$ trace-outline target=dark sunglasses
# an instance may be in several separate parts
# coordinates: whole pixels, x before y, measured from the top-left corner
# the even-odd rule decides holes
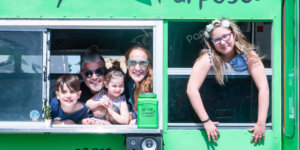
[[[104,75],[104,70],[105,72],[104,68],[99,68],[93,71],[94,70],[88,70],[84,71],[84,75],[88,78],[91,78],[93,76],[94,72],[97,77]]]
[[[128,59],[127,64],[128,62],[128,67],[130,68],[135,67],[138,63],[140,67],[143,68],[147,68],[149,64],[149,60],[135,61],[137,60]]]

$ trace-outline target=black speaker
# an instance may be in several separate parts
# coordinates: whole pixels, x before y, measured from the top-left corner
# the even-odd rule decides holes
[[[145,135],[142,134],[138,135],[126,135],[126,150],[162,150],[162,135]]]

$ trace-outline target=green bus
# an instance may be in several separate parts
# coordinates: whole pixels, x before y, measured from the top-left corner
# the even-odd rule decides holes
[[[191,150],[207,149],[236,150],[258,149],[265,150],[282,150],[299,149],[299,25],[299,0],[126,0],[101,1],[97,0],[76,1],[64,0],[51,1],[39,0],[0,0],[0,142],[0,149],[15,150],[23,149],[34,150],[50,150],[54,149],[63,150],[157,150],[161,149],[168,150],[186,149]],[[90,45],[97,45],[109,64],[111,60],[122,60],[126,50],[133,44],[140,44],[148,48],[153,57],[153,92],[157,94],[158,104],[158,128],[148,129],[142,129],[135,125],[54,125],[48,126],[43,117],[43,107],[49,103],[49,99],[54,95],[56,79],[63,74],[74,74],[79,76],[81,55]],[[270,89],[270,104],[267,119],[265,141],[257,145],[250,142],[252,133],[247,131],[255,124],[257,117],[257,90],[251,77],[248,73],[234,74],[227,74],[228,82],[225,86],[217,86],[213,73],[209,73],[200,91],[210,118],[221,123],[217,126],[221,135],[217,143],[209,142],[202,124],[193,109],[186,94],[186,86],[193,64],[199,55],[200,50],[204,47],[200,33],[209,21],[222,17],[228,18],[235,21],[252,44],[259,46]]]

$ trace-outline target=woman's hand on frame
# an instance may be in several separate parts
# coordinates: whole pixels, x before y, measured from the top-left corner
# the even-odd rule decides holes
[[[256,123],[254,127],[248,130],[248,131],[253,132],[251,140],[251,144],[254,140],[254,145],[256,145],[256,144],[261,142],[262,139],[264,142],[265,138],[265,128],[266,128],[265,124],[262,124]]]
[[[210,120],[208,122],[204,123],[203,124],[204,128],[206,131],[208,137],[208,141],[211,141],[211,137],[213,141],[214,142],[218,141],[218,136],[219,138],[220,134],[217,128],[216,127],[217,124],[218,126],[219,122],[214,122]]]

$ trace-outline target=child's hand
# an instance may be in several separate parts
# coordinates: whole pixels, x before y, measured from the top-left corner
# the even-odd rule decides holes
[[[102,106],[107,107],[110,105],[110,100],[106,95],[102,97],[101,101],[99,101]]]
[[[109,104],[107,108],[107,112],[110,114],[113,114],[111,113],[115,112],[113,108],[113,105],[111,104]]]
[[[99,101],[100,106],[105,108],[108,107],[109,103],[105,101]]]

